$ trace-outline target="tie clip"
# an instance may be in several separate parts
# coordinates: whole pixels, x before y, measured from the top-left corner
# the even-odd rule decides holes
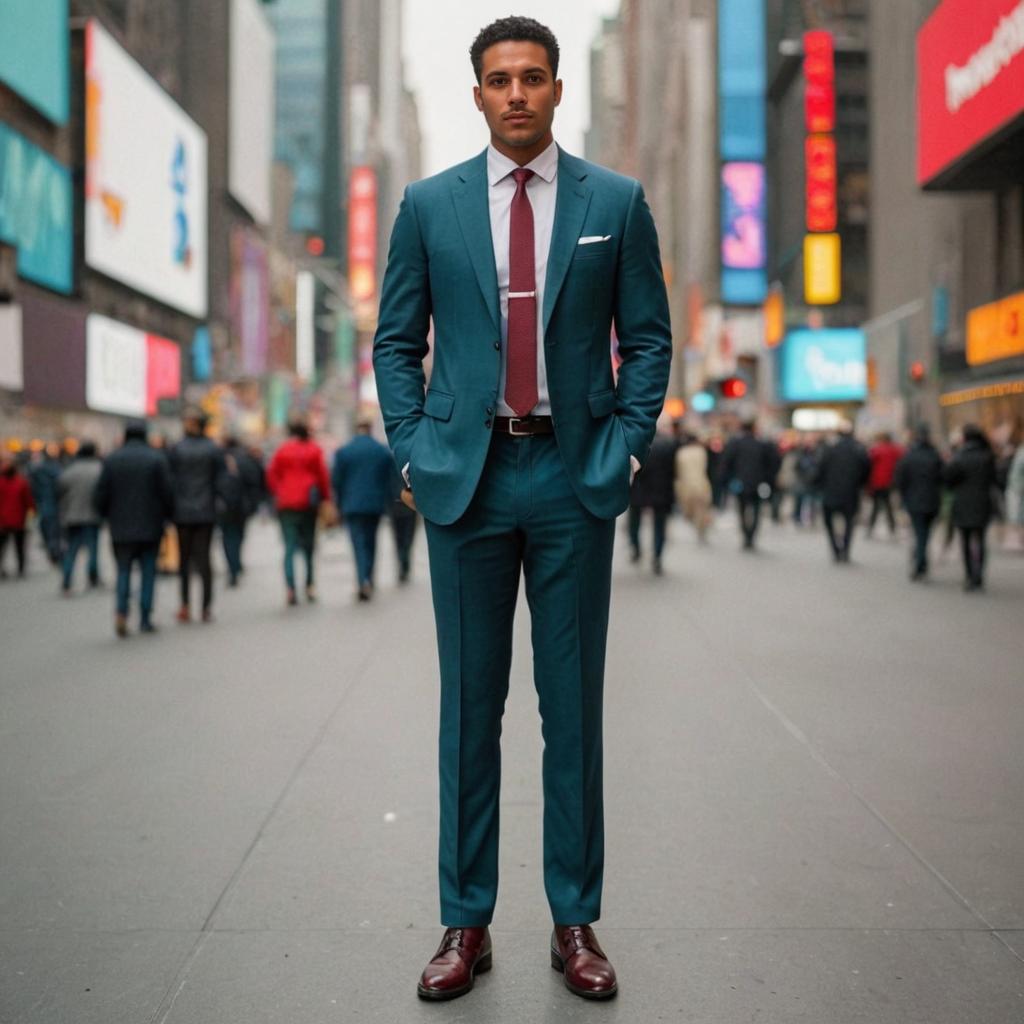
[[[536,291],[516,292],[508,292],[508,299],[519,298],[532,298],[536,297]]]

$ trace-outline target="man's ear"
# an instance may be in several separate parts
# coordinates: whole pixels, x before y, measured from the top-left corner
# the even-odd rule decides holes
[[[473,86],[473,93],[474,101],[478,110],[482,112],[484,109],[480,86]]]
[[[555,81],[554,87],[555,107],[559,106],[562,98],[562,80],[560,79]]]

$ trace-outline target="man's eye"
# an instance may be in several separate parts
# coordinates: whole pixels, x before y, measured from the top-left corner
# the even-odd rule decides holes
[[[539,84],[543,81],[542,76],[538,75],[531,75],[527,77],[527,81],[533,84]]]
[[[493,86],[499,87],[503,86],[507,83],[507,79],[499,77],[495,77],[490,80],[490,84]]]

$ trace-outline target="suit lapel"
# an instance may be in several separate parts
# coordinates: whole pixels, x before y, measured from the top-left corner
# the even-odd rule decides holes
[[[591,199],[592,190],[584,184],[586,169],[582,163],[564,152],[559,146],[559,166],[557,186],[555,215],[544,290],[543,326],[546,332],[555,305],[574,255]]]
[[[454,184],[452,191],[457,220],[479,286],[491,317],[495,330],[500,333],[501,325],[499,296],[490,221],[486,154],[486,150]]]

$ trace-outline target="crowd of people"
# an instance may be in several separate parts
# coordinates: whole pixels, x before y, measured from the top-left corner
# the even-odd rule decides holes
[[[653,571],[660,575],[669,515],[674,505],[694,527],[703,544],[715,512],[734,501],[744,550],[754,551],[764,510],[778,523],[786,512],[799,527],[813,526],[821,516],[834,562],[849,563],[854,535],[865,501],[870,504],[864,532],[870,537],[883,518],[892,536],[897,536],[897,498],[914,534],[909,577],[918,582],[929,574],[929,543],[937,522],[945,523],[945,547],[959,531],[965,571],[964,589],[974,591],[984,588],[988,525],[997,519],[1005,523],[1016,546],[1024,546],[1024,445],[997,452],[979,426],[968,425],[951,438],[948,451],[940,453],[926,424],[920,424],[904,447],[888,433],[878,434],[869,447],[857,440],[851,423],[842,423],[832,436],[790,434],[781,439],[761,438],[754,422],[746,422],[728,441],[719,434],[699,437],[677,423],[657,436],[642,472],[634,479],[628,523],[632,560],[641,561],[640,526],[645,509],[653,518]]]
[[[185,410],[182,439],[171,446],[161,437],[150,438],[145,420],[127,420],[122,444],[102,458],[93,442],[50,444],[24,454],[7,451],[0,455],[0,577],[7,579],[7,548],[13,542],[17,578],[26,576],[29,529],[33,515],[48,559],[60,570],[62,595],[71,596],[80,552],[86,550],[89,587],[101,587],[99,543],[102,525],[108,528],[116,565],[114,632],[128,637],[133,574],[138,570],[138,632],[156,632],[153,615],[157,571],[176,572],[181,583],[177,622],[213,622],[214,587],[211,551],[217,531],[222,542],[228,588],[236,588],[245,570],[243,548],[248,522],[263,510],[277,515],[284,543],[285,603],[292,608],[300,603],[294,561],[299,554],[304,563],[303,591],[306,603],[317,600],[315,576],[317,530],[344,522],[350,535],[357,573],[356,599],[363,603],[373,598],[377,533],[382,516],[390,517],[396,544],[400,583],[409,580],[417,514],[397,500],[403,484],[387,448],[373,438],[370,422],[360,422],[355,437],[336,451],[330,472],[323,451],[301,417],[290,422],[288,438],[265,464],[263,451],[228,435],[220,444],[207,436],[207,419],[198,407]],[[197,575],[201,589],[195,614],[192,590]]]
[[[196,618],[212,622],[214,594],[211,548],[219,530],[229,588],[236,587],[244,571],[243,548],[248,522],[262,510],[276,514],[282,534],[285,601],[288,607],[317,600],[315,563],[318,529],[344,523],[350,536],[356,571],[356,601],[367,602],[373,598],[378,529],[383,516],[389,518],[396,546],[400,583],[409,580],[417,513],[398,500],[403,485],[388,448],[373,438],[370,421],[359,422],[354,439],[337,449],[331,467],[303,419],[292,420],[288,437],[266,464],[263,452],[228,435],[220,444],[209,438],[202,411],[189,408],[183,418],[183,437],[175,445],[148,435],[145,420],[128,420],[122,445],[103,458],[91,441],[72,446],[50,443],[20,459],[10,451],[0,454],[0,578],[7,578],[7,549],[13,545],[17,576],[26,575],[29,521],[34,514],[42,547],[60,574],[62,594],[71,595],[78,556],[85,550],[88,586],[100,587],[100,531],[106,522],[116,563],[115,632],[127,637],[132,573],[139,566],[139,631],[151,633],[157,571],[176,572],[180,582],[179,623],[193,621],[192,579],[198,575],[201,588]],[[641,521],[646,510],[653,518],[653,571],[661,575],[669,516],[676,507],[705,544],[716,513],[734,502],[744,551],[754,551],[764,514],[809,528],[822,519],[834,562],[849,563],[856,524],[866,504],[865,533],[870,537],[882,520],[896,537],[898,508],[911,527],[910,578],[917,581],[928,576],[930,536],[941,522],[947,548],[959,532],[967,591],[983,589],[989,523],[1001,519],[1017,547],[1024,548],[1024,445],[997,453],[980,427],[967,425],[941,453],[925,424],[918,427],[904,447],[882,433],[867,447],[846,423],[831,437],[811,435],[762,438],[751,421],[730,438],[696,435],[677,423],[656,437],[645,465],[632,484],[628,526],[632,561],[641,561]],[[301,589],[296,576],[295,557],[301,555],[304,571]]]

